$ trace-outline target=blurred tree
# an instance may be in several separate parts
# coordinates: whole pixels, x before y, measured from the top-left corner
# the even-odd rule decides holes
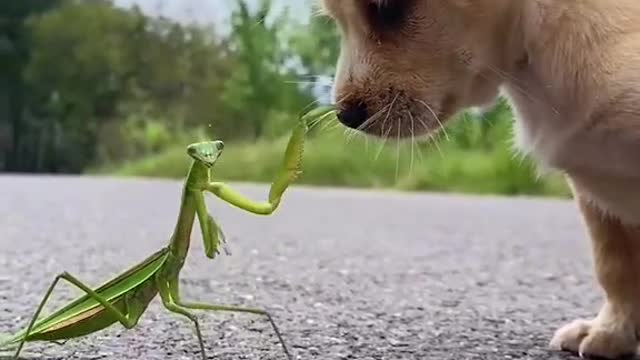
[[[238,0],[232,15],[230,33],[224,39],[212,29],[198,25],[185,25],[163,18],[149,17],[136,8],[127,9],[115,6],[110,0],[60,0],[54,8],[52,0],[26,0],[0,3],[0,115],[3,120],[0,124],[0,167],[6,158],[6,170],[37,172],[81,172],[88,166],[121,161],[154,153],[200,136],[217,137],[229,140],[279,136],[288,130],[298,114],[316,99],[301,75],[331,73],[337,53],[334,28],[322,19],[314,18],[308,28],[288,27],[294,23],[287,12],[274,13],[269,0],[249,6],[250,1]]]
[[[135,86],[136,92],[135,102],[142,100],[152,104],[158,115],[171,116],[174,122],[179,121],[181,125],[196,126],[210,122],[213,113],[223,112],[223,102],[219,96],[224,90],[224,83],[233,71],[233,60],[225,45],[215,35],[212,29],[182,25],[161,18],[159,19],[150,19],[145,37],[138,43],[130,43],[137,51],[138,66]]]
[[[294,24],[289,41],[290,45],[302,65],[298,72],[301,79],[300,85],[305,92],[312,93],[322,101],[331,102],[331,93],[336,66],[340,52],[340,41],[338,29],[330,18],[322,16],[312,16],[307,23]],[[315,135],[317,131],[312,131],[311,136]]]
[[[286,46],[286,41],[282,37],[285,33],[285,26],[289,21],[287,12],[280,13],[270,22],[266,21],[272,8],[270,0],[263,0],[259,3],[256,11],[251,12],[248,3],[244,0],[239,0],[231,18],[231,33],[228,40],[229,47],[233,54],[236,62],[232,75],[227,83],[223,97],[232,110],[237,127],[251,131],[254,138],[265,135],[265,130],[271,118],[282,119],[282,114],[287,113],[295,116],[298,111],[313,100],[310,94],[302,92],[298,86],[296,71],[288,66],[293,54]],[[279,135],[277,129],[274,133]]]
[[[42,152],[48,159],[40,161],[53,167],[52,171],[74,172],[83,168],[94,157],[98,131],[101,125],[116,118],[118,101],[127,95],[127,84],[135,74],[133,57],[123,45],[131,39],[136,40],[144,30],[145,18],[116,8],[108,1],[92,0],[94,1],[71,2],[34,19],[30,27],[33,41],[32,58],[25,71],[25,77],[34,90],[32,109],[38,109],[43,120],[39,128],[48,136],[39,144],[44,148]]]
[[[158,129],[165,133],[187,126],[196,126],[210,121],[211,114],[221,113],[219,95],[230,70],[226,52],[210,30],[182,25],[162,18],[151,18],[142,14],[138,8],[128,9],[115,7],[109,0],[85,0],[71,2],[34,19],[30,23],[33,45],[31,60],[24,71],[26,80],[34,90],[31,107],[40,113],[38,145],[42,156],[36,162],[47,171],[79,172],[90,163],[120,160],[132,156],[141,149],[158,149],[138,142],[146,140],[157,144]],[[138,136],[143,131],[150,131],[148,138]]]
[[[296,26],[291,37],[291,45],[297,55],[300,59],[304,68],[304,74],[312,76],[331,76],[335,73],[336,65],[340,52],[340,41],[338,28],[333,21],[326,17],[320,16],[312,16],[307,24],[301,24]]]
[[[55,0],[22,0],[20,1],[0,1],[0,141],[0,152],[6,156],[0,155],[0,166],[11,171],[24,171],[30,169],[29,163],[20,159],[30,156],[26,140],[29,125],[26,114],[25,101],[28,90],[24,84],[23,71],[30,57],[30,40],[24,24],[30,16],[40,13],[58,5],[59,1]]]

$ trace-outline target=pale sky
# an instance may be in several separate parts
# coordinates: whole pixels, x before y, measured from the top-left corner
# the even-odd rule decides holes
[[[161,14],[174,19],[188,22],[195,21],[199,23],[213,23],[224,28],[230,12],[236,2],[235,0],[114,0],[116,5],[128,7],[134,4],[139,5],[143,11],[152,15],[156,15]],[[291,13],[302,18],[307,17],[313,0],[273,0],[275,10],[280,10],[287,6],[291,9]],[[251,4],[257,4],[258,0],[247,0]]]

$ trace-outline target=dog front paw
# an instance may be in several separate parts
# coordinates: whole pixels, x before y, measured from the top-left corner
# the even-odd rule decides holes
[[[585,320],[576,320],[558,329],[554,335],[550,343],[551,349],[558,351],[566,351],[576,353],[582,358],[593,358],[618,359],[624,357],[636,355],[637,345],[634,328],[627,326],[614,326],[619,324],[612,322],[604,322],[596,319],[591,321]]]
[[[568,351],[576,353],[580,352],[580,346],[583,341],[589,334],[591,327],[591,321],[580,319],[578,319],[558,329],[554,335],[550,343],[550,349],[557,351]]]

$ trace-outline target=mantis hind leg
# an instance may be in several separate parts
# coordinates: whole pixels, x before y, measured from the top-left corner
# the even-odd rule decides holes
[[[60,280],[64,280],[85,292],[89,296],[97,301],[121,323],[125,328],[130,329],[136,325],[138,319],[129,319],[126,314],[117,309],[114,305],[72,275],[66,272],[65,272],[56,276],[56,277],[49,287],[30,322],[26,331],[19,344],[13,359],[18,359],[24,345],[31,333],[31,331],[41,312]]]
[[[267,318],[275,333],[285,353],[288,360],[292,360],[293,359],[284,340],[282,335],[271,314],[265,310],[261,309],[240,307],[238,306],[216,305],[199,303],[182,302],[179,292],[179,282],[175,280],[167,284],[171,297],[176,305],[185,309],[199,310],[223,312],[231,312],[248,313],[263,316]]]

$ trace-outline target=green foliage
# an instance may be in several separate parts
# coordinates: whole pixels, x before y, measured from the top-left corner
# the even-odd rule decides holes
[[[103,166],[111,164],[116,164],[126,159],[134,158],[140,156],[139,154],[156,154],[178,144],[186,145],[192,142],[196,132],[187,132],[183,130],[174,130],[170,128],[166,119],[156,118],[148,114],[132,113],[124,119],[122,123],[113,123],[103,127],[100,133],[101,140],[97,147],[97,162]]]
[[[294,49],[302,64],[304,69],[304,74],[310,76],[331,76],[335,73],[336,67],[340,52],[340,44],[338,28],[328,17],[313,16],[308,24],[297,25],[296,30],[290,38],[291,47]]]
[[[38,140],[30,133],[34,128],[33,116],[27,112],[27,103],[30,89],[26,86],[23,74],[24,67],[29,60],[32,45],[29,37],[29,33],[25,28],[25,22],[29,17],[40,13],[57,5],[60,1],[54,0],[24,0],[20,1],[4,1],[0,3],[0,141],[0,166],[16,171],[28,169],[28,159],[34,157],[34,150],[28,145]]]
[[[296,74],[286,66],[292,55],[284,45],[282,38],[285,31],[285,25],[289,22],[286,12],[278,15],[270,22],[266,21],[272,7],[270,0],[262,0],[256,11],[252,13],[247,2],[243,0],[237,2],[237,8],[232,15],[232,29],[227,44],[239,62],[227,83],[222,98],[229,106],[236,125],[247,130],[249,136],[256,138],[263,136],[272,117],[278,119],[283,112],[294,114],[305,104],[314,100],[302,91],[295,84]],[[281,133],[287,129],[280,129]]]
[[[126,95],[125,89],[132,73],[132,59],[126,48],[119,46],[129,38],[135,38],[140,26],[140,19],[115,9],[105,2],[71,3],[33,19],[30,26],[33,42],[32,58],[25,70],[25,78],[34,90],[34,106],[42,113],[43,131],[47,131],[47,121],[54,121],[55,137],[49,137],[48,144],[43,144],[45,151],[56,152],[60,157],[60,166],[71,171],[78,170],[93,159],[97,135],[101,126],[117,116],[116,107],[119,100]],[[57,63],[64,66],[50,66]]]
[[[393,188],[412,191],[431,191],[515,195],[543,195],[569,197],[570,193],[561,176],[538,178],[534,165],[529,159],[517,156],[508,147],[502,146],[508,139],[509,131],[497,131],[489,138],[471,137],[473,141],[481,142],[484,146],[471,145],[463,148],[458,143],[469,143],[470,139],[464,135],[467,128],[472,132],[479,123],[468,120],[473,117],[467,114],[468,122],[460,121],[448,128],[449,140],[441,137],[436,144],[418,144],[385,142],[357,136],[351,139],[346,139],[341,130],[323,131],[306,145],[302,178],[297,182],[310,185],[373,188]],[[220,179],[230,181],[269,182],[278,169],[287,139],[282,137],[276,141],[262,140],[255,142],[240,142],[228,144],[222,157],[216,166],[215,173]],[[174,147],[158,155],[133,162],[118,168],[102,169],[101,171],[119,176],[132,176],[182,178],[190,162],[183,147]],[[511,125],[507,110],[499,108],[487,116],[485,120],[500,128],[508,129]]]
[[[478,149],[486,150],[495,149],[506,149],[509,145],[508,143],[511,139],[511,130],[513,115],[506,99],[500,98],[495,106],[481,117],[471,115],[469,112],[463,113],[457,121],[447,131],[449,136],[458,148],[465,150]]]
[[[115,7],[108,1],[94,0],[90,1],[68,1],[63,5],[42,15],[29,18],[28,27],[32,44],[30,61],[24,65],[24,78],[32,92],[29,98],[31,126],[28,130],[28,137],[35,153],[25,170],[46,171],[77,172],[90,164],[107,160],[125,160],[121,158],[104,159],[105,153],[120,154],[127,157],[144,155],[152,148],[133,146],[142,152],[120,151],[121,147],[108,149],[109,144],[122,144],[134,138],[128,137],[129,118],[144,115],[149,117],[168,132],[179,132],[184,127],[199,128],[204,122],[213,123],[212,113],[224,116],[223,106],[218,95],[224,91],[223,85],[230,73],[231,58],[219,39],[207,29],[181,25],[159,18],[149,18],[136,9],[128,10]],[[123,137],[119,139],[105,138],[104,133]]]

